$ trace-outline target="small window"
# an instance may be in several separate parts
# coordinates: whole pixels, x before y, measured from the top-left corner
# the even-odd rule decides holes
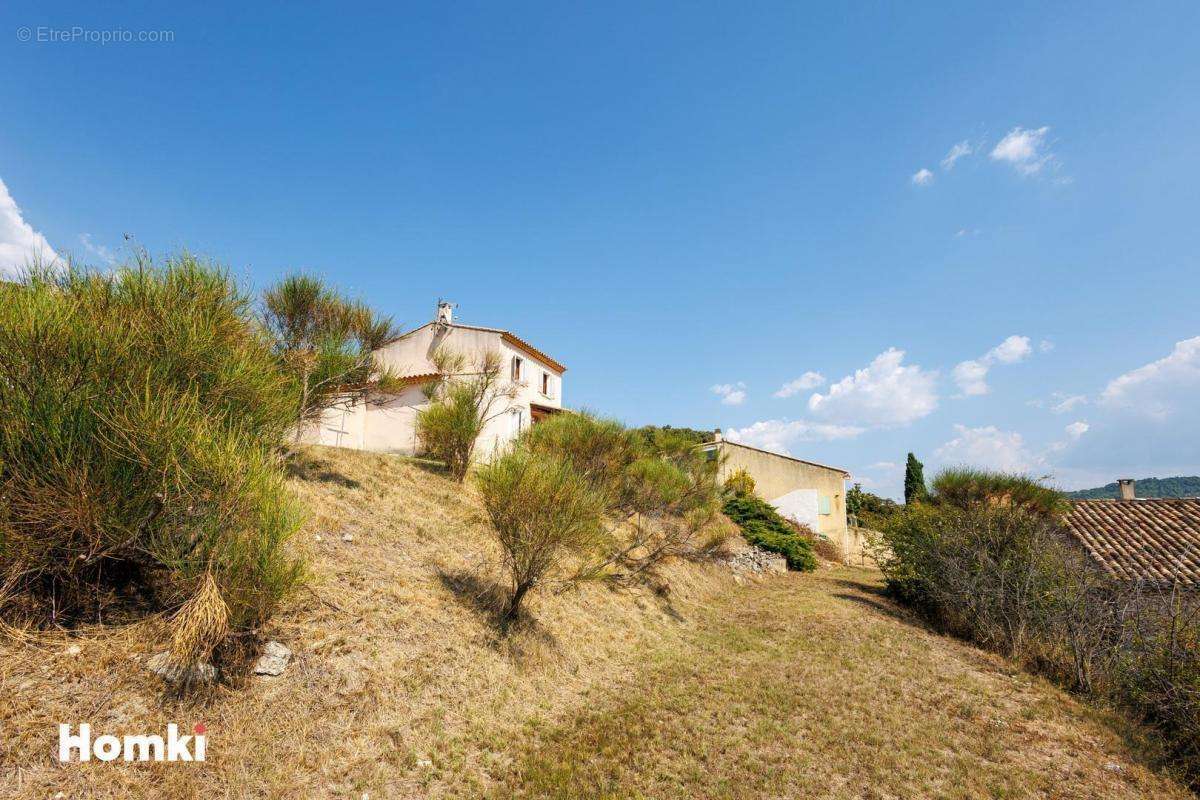
[[[541,379],[541,390],[542,394],[548,397],[550,394],[550,377],[547,372],[543,372]]]
[[[832,515],[832,496],[819,496],[819,515]]]
[[[523,363],[523,359],[517,355],[512,358],[511,379],[514,381],[519,381],[522,379]]]

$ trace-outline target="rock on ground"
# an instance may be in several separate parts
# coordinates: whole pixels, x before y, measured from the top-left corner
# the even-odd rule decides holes
[[[270,641],[264,646],[263,651],[254,668],[254,673],[258,675],[278,676],[282,673],[288,664],[292,655],[290,649],[278,641]]]
[[[151,657],[147,663],[147,667],[169,684],[193,685],[199,683],[210,683],[216,680],[216,668],[211,664],[204,662],[199,662],[193,665],[181,666],[173,663],[168,652],[162,652]]]

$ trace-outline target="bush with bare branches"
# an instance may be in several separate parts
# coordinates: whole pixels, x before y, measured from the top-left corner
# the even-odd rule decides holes
[[[432,356],[439,378],[424,389],[432,403],[418,413],[416,427],[418,438],[425,453],[445,463],[452,476],[460,482],[464,479],[474,459],[478,439],[490,421],[509,411],[519,387],[503,379],[500,354],[494,351],[484,352],[472,360],[463,354],[439,348]]]
[[[527,450],[517,449],[482,467],[477,477],[482,498],[503,553],[503,563],[510,580],[510,590],[503,617],[506,626],[516,619],[526,596],[534,589],[566,578],[567,558],[587,558],[600,547],[605,535],[602,523],[603,501],[586,479],[564,459],[534,454]]]

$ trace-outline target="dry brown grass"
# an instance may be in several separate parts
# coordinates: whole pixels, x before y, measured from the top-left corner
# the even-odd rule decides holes
[[[279,679],[252,679],[184,700],[168,698],[142,663],[166,638],[165,622],[0,642],[0,797],[177,798],[498,796],[825,797],[1187,797],[1181,789],[1137,763],[1138,732],[975,649],[927,632],[876,595],[873,572],[848,569],[744,583],[714,565],[673,563],[662,571],[671,591],[616,591],[598,583],[531,601],[532,621],[508,638],[498,637],[492,616],[500,572],[481,508],[468,490],[411,462],[369,454],[308,450],[294,485],[316,512],[297,544],[310,559],[315,580],[265,632],[294,648],[294,662]],[[206,722],[209,759],[203,764],[57,764],[56,724],[87,721],[97,733],[149,733]]]
[[[492,618],[495,589],[503,578],[481,506],[471,491],[421,465],[386,456],[313,448],[297,466],[293,486],[315,513],[294,544],[309,558],[314,580],[264,633],[291,646],[296,656],[285,674],[181,701],[163,696],[160,681],[141,665],[170,638],[158,619],[134,629],[95,629],[25,641],[0,641],[0,797],[112,797],[157,796],[188,798],[255,797],[420,797],[429,792],[474,795],[508,767],[502,744],[536,719],[550,724],[580,707],[587,690],[636,665],[641,653],[673,642],[699,604],[733,582],[720,567],[673,563],[662,570],[672,589],[668,599],[647,591],[617,591],[596,583],[564,595],[548,594],[530,601],[531,622],[506,639],[499,636]],[[202,720],[208,727],[208,758],[204,765],[96,763],[60,766],[56,760],[57,724],[87,721],[95,733],[162,733],[170,721],[185,729]]]

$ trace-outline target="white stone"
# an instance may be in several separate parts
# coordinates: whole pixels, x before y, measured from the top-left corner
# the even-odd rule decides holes
[[[254,668],[254,673],[258,675],[277,676],[283,673],[289,662],[292,654],[289,648],[277,641],[270,641],[264,646],[263,651]]]
[[[352,542],[354,538],[351,534],[347,533],[341,537],[343,542]]]

